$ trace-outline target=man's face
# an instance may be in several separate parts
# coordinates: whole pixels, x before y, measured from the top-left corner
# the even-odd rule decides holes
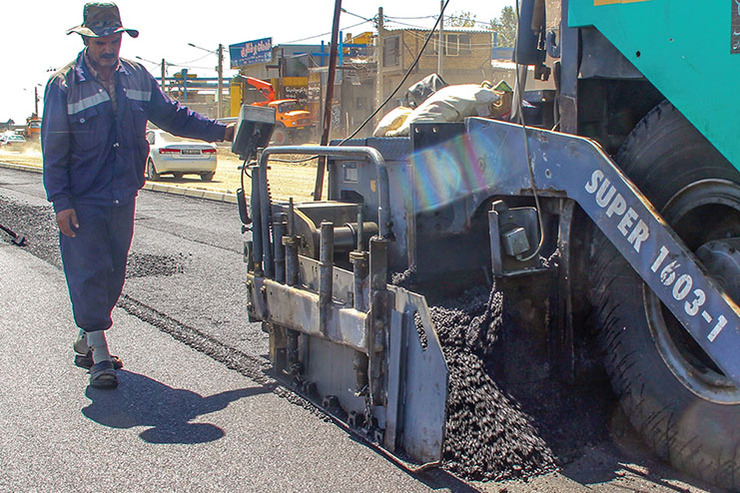
[[[109,36],[94,38],[85,37],[85,41],[88,56],[94,65],[100,68],[107,68],[114,67],[117,63],[121,45],[122,33],[116,33]]]

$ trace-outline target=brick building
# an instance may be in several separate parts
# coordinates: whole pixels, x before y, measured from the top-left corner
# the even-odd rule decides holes
[[[492,79],[491,60],[493,44],[491,31],[467,28],[453,28],[444,30],[442,66],[442,78],[450,84],[477,83]],[[421,50],[429,31],[411,28],[395,29],[391,26],[379,33],[379,42],[382,46],[382,96],[384,100],[398,84]],[[435,32],[419,62],[399,92],[397,96],[402,97],[408,87],[420,79],[438,71],[438,58],[439,36]]]

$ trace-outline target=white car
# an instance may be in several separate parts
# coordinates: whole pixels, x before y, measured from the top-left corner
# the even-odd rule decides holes
[[[159,129],[147,130],[146,137],[150,145],[150,150],[146,168],[146,175],[148,179],[159,180],[161,174],[171,174],[176,178],[180,178],[185,174],[198,174],[203,181],[211,181],[215,174],[217,163],[216,145],[210,143],[178,137]]]
[[[12,148],[18,150],[22,149],[26,143],[26,139],[22,135],[11,132],[6,132],[0,136],[0,146],[10,150]]]

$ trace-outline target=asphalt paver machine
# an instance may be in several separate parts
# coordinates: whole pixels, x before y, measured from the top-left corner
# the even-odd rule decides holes
[[[522,0],[515,60],[521,67],[534,66],[535,78],[553,77],[556,90],[538,96],[523,114],[526,125],[472,117],[461,123],[422,123],[412,126],[410,138],[365,138],[334,147],[268,147],[251,168],[250,208],[252,235],[245,251],[249,319],[262,322],[270,337],[270,359],[276,369],[348,426],[413,465],[431,464],[441,460],[449,373],[424,294],[436,289],[459,290],[498,278],[536,287],[544,272],[553,274],[544,327],[546,371],[569,379],[577,372],[576,348],[587,318],[600,335],[606,368],[626,415],[661,458],[697,476],[732,489],[740,488],[740,176],[740,91],[740,4],[735,0],[699,3],[680,0]],[[328,200],[281,203],[271,200],[267,164],[271,157],[286,154],[320,154],[328,157]],[[411,272],[415,282],[406,288],[388,282],[392,272]],[[524,94],[527,70],[521,70],[517,89]],[[244,119],[240,133],[252,135],[255,129]]]

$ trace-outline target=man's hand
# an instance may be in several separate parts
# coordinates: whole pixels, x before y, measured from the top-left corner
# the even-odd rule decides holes
[[[224,140],[229,142],[233,142],[236,124],[235,123],[231,123],[227,125],[225,132]]]
[[[66,209],[61,211],[56,214],[57,223],[60,230],[63,234],[70,237],[76,237],[74,230],[71,228],[79,229],[79,224],[76,215],[75,209]]]

